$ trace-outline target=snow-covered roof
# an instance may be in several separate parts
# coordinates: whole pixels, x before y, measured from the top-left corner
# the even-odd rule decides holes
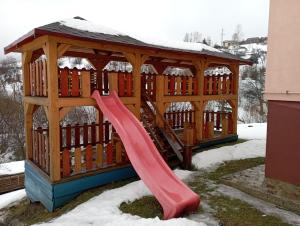
[[[70,18],[59,21],[61,26],[67,26],[76,29],[90,32],[106,34],[117,36],[121,35],[125,35],[118,31],[111,28],[109,28],[105,26],[93,23],[84,19],[80,17],[73,17],[75,18]]]
[[[48,34],[49,35],[61,36],[76,39],[99,42],[100,41],[125,45],[133,47],[145,48],[155,50],[161,50],[173,52],[178,52],[201,55],[210,56],[233,60],[249,64],[252,63],[231,54],[226,53],[202,43],[192,43],[180,41],[174,41],[150,40],[146,40],[143,38],[139,38],[126,34],[104,26],[95,24],[80,17],[75,17],[70,19],[66,19],[36,28],[13,43],[5,48],[5,53],[16,51],[20,51],[20,46],[31,41],[40,36]]]

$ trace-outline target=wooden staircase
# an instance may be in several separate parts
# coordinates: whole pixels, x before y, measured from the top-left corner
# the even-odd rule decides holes
[[[174,167],[182,166],[183,162],[183,157],[184,145],[174,132],[162,115],[158,113],[156,106],[151,100],[148,96],[144,95],[143,96],[141,107],[141,119],[144,126],[147,131],[148,132],[157,148],[160,152],[162,156],[171,168],[176,168]],[[164,128],[159,128],[156,123],[156,117],[158,117],[162,120],[164,124]]]

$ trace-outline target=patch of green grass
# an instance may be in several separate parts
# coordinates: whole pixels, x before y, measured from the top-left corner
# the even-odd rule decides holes
[[[120,206],[120,210],[126,213],[139,216],[145,218],[152,218],[159,217],[161,220],[163,217],[163,210],[161,206],[157,200],[152,196],[145,196],[140,199],[138,199],[132,202],[127,203],[123,202]]]
[[[87,201],[91,198],[100,194],[104,191],[120,187],[125,185],[135,180],[136,179],[130,179],[108,184],[97,188],[91,189],[81,194],[68,203],[62,207],[55,210],[55,212],[49,212],[39,203],[31,203],[27,200],[22,201],[18,204],[7,209],[7,214],[5,218],[5,223],[9,223],[13,220],[17,220],[28,225],[35,224],[41,222],[46,222],[54,218],[58,217],[67,212],[73,209],[80,204]]]
[[[234,226],[288,226],[289,224],[282,222],[278,217],[270,216],[266,215],[252,206],[238,199],[233,199],[228,197],[222,196],[212,196],[209,201],[210,206],[216,210],[215,217],[218,218],[221,224],[219,225]]]
[[[220,178],[228,174],[231,174],[240,171],[257,166],[263,164],[264,164],[265,159],[262,157],[257,157],[259,158],[254,158],[239,160],[231,161],[223,163],[222,165],[218,167],[215,171],[208,174],[208,178],[212,180],[219,181]]]

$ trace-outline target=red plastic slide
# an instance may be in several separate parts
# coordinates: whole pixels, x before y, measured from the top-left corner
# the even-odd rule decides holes
[[[179,216],[185,213],[196,211],[200,202],[199,196],[192,191],[179,179],[176,176],[163,159],[148,134],[139,120],[123,105],[116,92],[114,92],[109,96],[100,96],[99,91],[94,91],[92,96],[96,101],[103,113],[113,125],[120,137],[125,147],[128,156],[137,173],[157,199],[163,208],[164,214],[164,218],[168,219]]]

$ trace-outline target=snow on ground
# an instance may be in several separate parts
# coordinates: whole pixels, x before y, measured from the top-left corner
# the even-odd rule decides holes
[[[122,226],[147,226],[162,225],[183,226],[181,225],[190,226],[205,226],[206,224],[197,222],[184,218],[179,218],[168,220],[161,220],[158,218],[151,219],[151,218],[146,219],[140,217],[122,213],[119,207],[122,202],[129,202],[151,194],[150,192],[141,180],[139,181],[133,182],[122,187],[106,191],[101,194],[78,206],[74,209],[67,213],[50,222],[41,224],[39,225],[63,226],[72,224],[73,226],[86,225],[92,225],[111,226],[115,225]],[[181,170],[175,170],[175,174],[182,180],[187,179],[192,173],[192,172]]]
[[[220,148],[212,149],[194,155],[192,159],[192,163],[199,169],[204,169],[216,166],[226,161],[244,159],[248,158],[263,157],[265,156],[266,136],[266,131],[267,123],[254,123],[252,124],[238,124],[238,132],[239,138],[244,139],[248,139],[248,141],[238,144],[231,146],[224,146]]]
[[[1,209],[13,203],[22,199],[26,196],[25,189],[23,189],[15,191],[0,195],[0,209]]]
[[[266,138],[267,127],[267,123],[254,123],[250,124],[238,124],[237,128],[238,130],[238,135],[240,139],[250,139],[248,140],[257,139],[261,139],[265,140]]]
[[[13,161],[15,162],[4,163],[0,164],[0,175],[4,175],[11,174],[21,173],[24,172],[24,161]]]

